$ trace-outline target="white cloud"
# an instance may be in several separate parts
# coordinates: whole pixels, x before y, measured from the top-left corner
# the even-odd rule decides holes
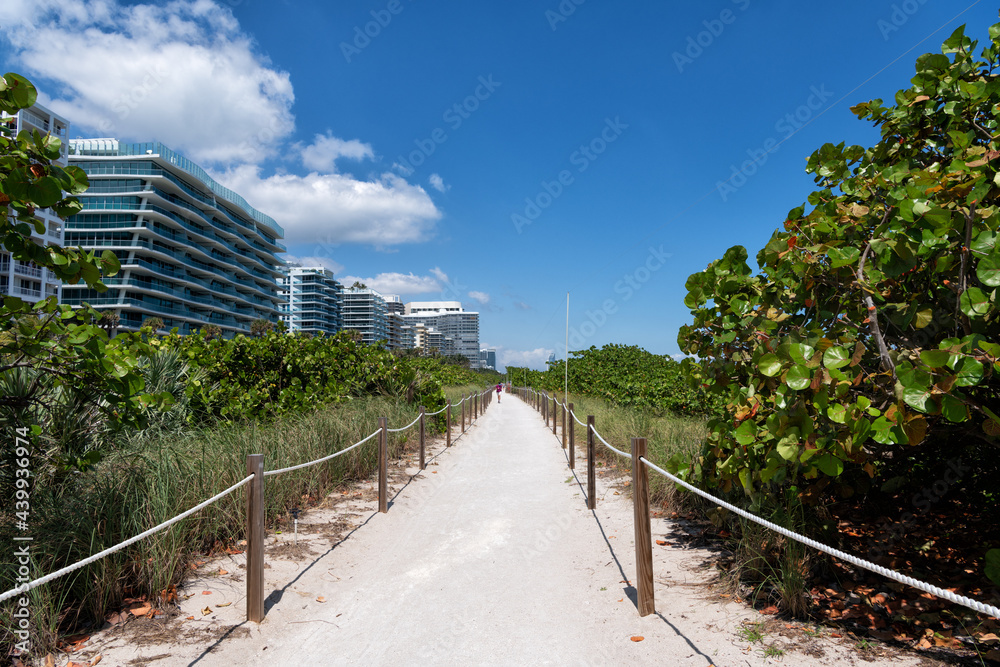
[[[499,347],[497,348],[498,362],[505,367],[510,366],[526,367],[537,370],[544,370],[547,368],[546,363],[550,354],[555,351],[551,349],[539,348],[532,350],[516,350]]]
[[[439,174],[434,173],[430,175],[429,180],[429,184],[435,189],[443,193],[450,189],[450,186],[446,186],[442,178]]]
[[[331,258],[320,256],[302,256],[302,257],[285,254],[281,256],[288,264],[296,264],[303,267],[320,267],[328,269],[336,274],[344,269],[344,266]]]
[[[354,276],[345,276],[338,279],[346,286],[350,286],[356,281],[361,283],[384,294],[406,295],[411,294],[421,294],[438,291],[442,288],[434,278],[427,276],[418,276],[412,273],[405,274],[397,272],[385,272],[372,277],[366,278]]]
[[[533,309],[530,305],[523,301],[514,301],[514,306],[518,309],[527,311]]]
[[[173,0],[161,5],[120,3],[115,0],[5,0],[0,10],[0,31],[11,42],[17,60],[30,78],[44,77],[53,87],[43,87],[42,103],[68,118],[77,130],[134,141],[161,141],[198,162],[259,161],[275,154],[280,143],[295,129],[291,108],[295,97],[288,73],[274,68],[266,56],[256,52],[252,38],[242,32],[231,11],[208,0]]]
[[[450,282],[447,274],[438,267],[433,267],[430,271],[437,279],[446,284]]]
[[[345,175],[311,173],[305,177],[286,174],[262,175],[259,166],[242,165],[221,174],[215,174],[217,180],[244,196],[254,206],[274,217],[285,228],[285,238],[292,243],[319,241],[326,244],[349,243],[366,243],[380,247],[425,241],[431,236],[436,222],[442,215],[424,190],[390,173],[383,174],[377,181],[360,181]]]
[[[476,301],[482,305],[485,305],[489,303],[491,298],[489,294],[479,291],[472,291],[468,293],[468,296]]]
[[[367,243],[383,249],[397,244],[422,242],[430,239],[441,214],[425,190],[392,172],[362,180],[336,173],[336,161],[341,158],[360,160],[374,158],[373,146],[358,139],[342,140],[331,133],[316,134],[311,145],[286,143],[295,129],[293,88],[288,73],[273,67],[266,55],[258,53],[252,37],[244,33],[231,10],[209,0],[168,0],[159,4],[133,4],[118,0],[0,0],[0,39],[9,39],[17,65],[40,87],[41,102],[71,120],[71,135],[116,137],[126,141],[160,141],[217,174],[217,178],[273,218],[286,230],[286,239],[293,243],[316,243],[318,248],[343,243]],[[313,172],[306,175],[263,173],[258,164],[288,154]]]
[[[329,132],[325,135],[317,134],[312,144],[301,149],[301,159],[304,166],[310,170],[327,173],[336,172],[336,159],[343,157],[356,160],[371,159],[375,156],[371,146],[356,139],[346,140],[335,137]]]

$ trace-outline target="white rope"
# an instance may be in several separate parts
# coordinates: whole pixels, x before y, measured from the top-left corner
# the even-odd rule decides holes
[[[419,414],[416,419],[412,422],[404,427],[393,429],[387,429],[388,432],[401,432],[406,430],[410,428],[414,425],[420,420]]]
[[[170,526],[197,512],[239,488],[253,479],[254,474],[250,474],[239,482],[196,506],[140,534],[78,562],[6,592],[0,595],[0,603],[15,596],[24,594],[36,587],[81,568]]]
[[[575,412],[571,411],[570,413],[575,421],[581,426],[585,427],[585,429],[587,425],[576,417]]]
[[[603,438],[595,427],[593,431],[595,435],[605,446],[621,456],[631,459],[632,458],[631,454],[626,453],[619,450],[614,447]]]
[[[264,472],[264,477],[280,474],[307,467],[323,462],[342,455],[361,445],[380,433],[380,428],[362,440],[346,448],[325,457],[305,463],[280,469],[270,470]]]
[[[425,416],[433,416],[441,413],[448,409],[449,406],[445,406],[445,407],[435,412],[427,413],[425,413]]]
[[[650,468],[696,494],[748,519],[790,538],[835,557],[899,582],[979,612],[995,617],[1000,617],[1000,609],[928,584],[825,545],[756,516],[693,486],[660,468],[642,456],[639,460]]]

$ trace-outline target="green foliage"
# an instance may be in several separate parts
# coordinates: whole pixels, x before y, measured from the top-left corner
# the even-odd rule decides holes
[[[783,489],[814,502],[830,483],[844,496],[866,488],[881,468],[910,464],[910,448],[924,448],[924,457],[972,454],[983,476],[997,472],[999,427],[996,370],[1000,369],[1000,312],[997,301],[1000,273],[997,124],[1000,84],[994,73],[1000,51],[1000,23],[989,30],[993,40],[975,61],[975,44],[958,28],[943,45],[943,53],[920,56],[911,88],[897,92],[894,107],[875,100],[854,106],[855,115],[880,127],[882,139],[872,148],[826,144],[810,156],[807,168],[820,188],[809,196],[808,205],[795,208],[757,256],[758,275],[749,268],[747,250],[737,245],[686,282],[694,322],[679,331],[678,345],[703,363],[683,362],[692,385],[707,387],[726,403],[726,417],[713,420],[697,471],[708,484],[729,490],[735,483],[751,495]]]
[[[601,398],[621,406],[670,412],[678,415],[699,416],[710,414],[721,404],[712,400],[703,389],[689,385],[683,376],[680,363],[670,357],[653,354],[636,346],[609,344],[599,349],[593,346],[586,350],[573,352],[569,365],[569,391]],[[523,368],[507,367],[508,375],[515,384],[523,384],[526,380],[530,386],[560,393],[564,387],[565,362],[561,360],[553,363],[546,372],[531,371]]]
[[[399,397],[411,402],[418,402],[431,411],[443,407],[445,400],[439,381],[420,373],[407,359],[398,358],[382,347],[361,345],[351,336],[343,333],[332,337],[320,336],[287,335],[272,330],[254,337],[240,336],[227,340],[212,336],[205,331],[183,337],[175,334],[151,341],[152,346],[166,350],[178,350],[190,366],[201,371],[199,377],[186,385],[192,408],[192,419],[222,419],[226,420],[269,419],[279,415],[310,410],[319,405],[338,403],[356,397],[376,395]]]
[[[405,356],[410,365],[431,377],[445,387],[460,386],[470,386],[481,387],[498,383],[502,376],[498,372],[489,370],[472,370],[468,368],[468,361],[466,357],[459,355],[445,357]],[[460,357],[465,363],[458,361],[455,357]]]
[[[58,305],[54,296],[32,304],[15,297],[5,297],[0,308],[0,381],[7,390],[0,397],[0,423],[8,433],[7,442],[12,444],[0,450],[0,487],[8,482],[14,428],[31,426],[42,436],[39,444],[46,447],[46,468],[52,471],[83,470],[100,458],[93,453],[103,433],[141,425],[148,407],[169,400],[143,391],[143,378],[136,368],[138,355],[145,354],[144,342],[133,336],[108,337],[117,322],[101,320],[94,310]],[[99,256],[83,250],[34,243],[31,232],[46,233],[44,222],[34,216],[38,210],[48,208],[63,218],[82,210],[75,196],[89,186],[85,173],[77,167],[60,167],[52,163],[61,158],[61,142],[57,137],[24,130],[15,137],[7,124],[0,124],[0,237],[0,242],[15,260],[30,262],[53,273],[58,279],[74,284],[82,281],[99,292],[107,290],[100,277],[118,272],[119,262],[109,250]],[[0,78],[0,110],[12,115],[34,104],[37,94],[31,83],[17,74],[9,73]]]

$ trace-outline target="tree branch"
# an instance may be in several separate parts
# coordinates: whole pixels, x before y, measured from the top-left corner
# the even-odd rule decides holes
[[[890,371],[895,375],[895,367],[889,353],[878,324],[877,311],[872,297],[866,292],[863,298],[867,308],[870,332],[876,342],[884,369]],[[862,290],[865,291],[863,268],[871,247],[870,241],[861,256],[857,273],[857,278]],[[885,217],[887,219],[891,209],[887,209]]]

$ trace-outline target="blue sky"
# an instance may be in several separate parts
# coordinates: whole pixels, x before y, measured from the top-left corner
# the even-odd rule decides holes
[[[678,354],[677,329],[691,318],[683,302],[685,279],[738,243],[754,254],[813,187],[804,170],[806,156],[825,142],[874,143],[877,131],[853,117],[848,107],[907,87],[917,55],[933,50],[961,23],[981,42],[998,13],[990,3],[923,0],[825,3],[749,0],[667,3],[588,0],[433,3],[419,0],[323,1],[197,0],[126,2],[119,0],[5,0],[0,8],[0,65],[30,77],[40,88],[43,102],[73,122],[73,136],[162,141],[196,160],[285,227],[289,255],[410,300],[459,300],[481,312],[481,343],[498,348],[500,363],[541,367],[551,351],[563,357],[566,292],[571,292],[571,349],[611,343],[635,344],[659,354]]]

